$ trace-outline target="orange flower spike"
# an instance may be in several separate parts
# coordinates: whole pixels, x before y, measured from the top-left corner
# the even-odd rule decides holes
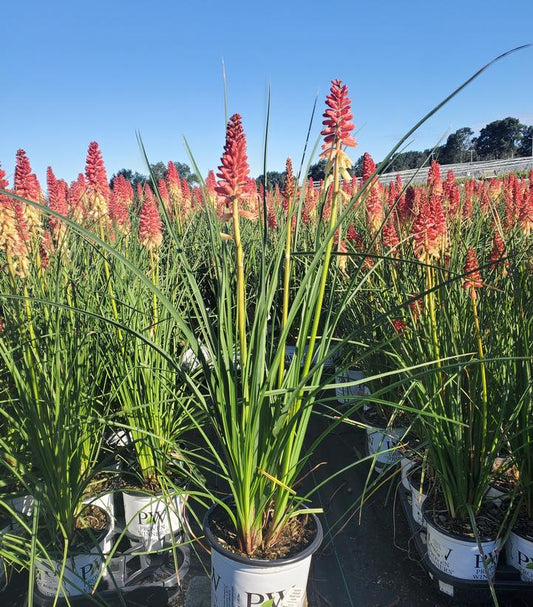
[[[287,158],[286,163],[286,167],[284,185],[282,196],[282,202],[285,213],[287,213],[289,206],[291,200],[293,199],[295,191],[295,182],[292,165],[292,160],[289,158]]]
[[[52,235],[49,230],[45,230],[43,233],[39,248],[39,256],[40,266],[43,271],[49,266],[50,259],[50,255],[54,253],[54,247],[52,239]]]
[[[530,234],[533,229],[533,190],[529,188],[524,195],[520,209],[518,221],[521,229],[526,236]]]
[[[386,248],[392,256],[398,256],[399,254],[398,248],[400,241],[395,227],[393,223],[389,221],[388,223],[383,226],[382,237],[383,235],[383,243]]]
[[[357,144],[351,133],[354,128],[353,117],[351,110],[351,101],[348,95],[348,88],[339,80],[332,80],[330,92],[326,98],[326,105],[328,106],[323,115],[323,123],[324,127],[320,134],[324,136],[324,142],[322,146],[321,158],[327,159],[328,163],[326,170],[327,177],[325,187],[327,188],[333,179],[330,169],[335,165],[337,172],[337,178],[346,181],[352,181],[349,171],[354,165],[343,149],[343,147],[355,147]],[[350,198],[336,183],[335,187],[345,198]]]
[[[19,149],[16,154],[16,164],[14,176],[14,191],[17,195],[32,201],[38,202],[40,198],[40,188],[37,179],[32,173],[32,172],[29,160],[24,150]]]
[[[190,187],[188,181],[183,177],[181,184],[182,200],[182,204],[184,212],[185,212],[191,208],[192,199],[192,195]]]
[[[51,167],[47,167],[47,178],[48,202],[50,209],[64,216],[68,216],[68,211],[67,194],[63,183],[57,180]],[[60,219],[50,216],[49,218],[49,222],[54,242],[58,242],[62,238],[66,231],[66,227]]]
[[[164,207],[168,215],[171,216],[171,210],[170,197],[166,183],[166,182],[162,177],[158,181],[158,191]]]
[[[133,192],[130,182],[125,179],[122,175],[118,175],[113,181],[113,186],[108,206],[109,216],[115,229],[124,234],[129,234],[131,223],[128,209],[132,202]]]
[[[493,245],[490,256],[490,266],[491,270],[496,270],[500,265],[503,261],[503,275],[505,276],[507,273],[505,269],[509,262],[505,259],[506,250],[505,243],[503,239],[496,230],[493,237]]]
[[[436,161],[434,159],[431,163],[428,173],[427,184],[430,194],[442,196],[443,192],[443,187],[440,170],[440,164]]]
[[[32,171],[29,160],[24,150],[18,149],[16,156],[16,165],[14,175],[14,193],[21,197],[36,202],[42,202],[42,196],[40,186],[36,176]],[[17,215],[20,219],[24,218],[21,235],[25,241],[31,236],[39,236],[42,229],[41,220],[41,214],[39,210],[31,206],[17,201],[13,201],[16,208]]]
[[[2,250],[8,255],[12,257],[27,256],[27,249],[25,243],[20,237],[14,205],[12,200],[5,195],[1,194],[0,197],[0,250]],[[0,189],[8,190],[8,183],[5,179],[5,173],[0,167]]]
[[[240,114],[234,114],[228,121],[226,132],[226,140],[223,154],[221,160],[221,164],[218,168],[217,176],[219,180],[216,187],[216,193],[220,196],[224,197],[227,205],[229,206],[233,200],[241,197],[243,193],[243,188],[247,184],[249,172],[246,145],[246,138],[242,126],[242,120]]]
[[[86,199],[88,218],[95,220],[99,220],[107,216],[108,211],[107,207],[110,195],[110,191],[102,155],[97,142],[90,142],[88,150],[85,174],[87,186]]]
[[[166,179],[170,202],[173,211],[172,214],[173,218],[177,218],[181,217],[183,213],[182,204],[182,194],[181,181],[175,165],[172,161],[168,161]]]
[[[140,243],[149,250],[153,250],[159,248],[162,242],[162,222],[156,206],[153,194],[150,186],[146,183],[144,191],[144,199],[139,216],[139,224],[138,235]]]
[[[363,184],[369,180],[371,176],[375,171],[377,167],[373,159],[369,153],[365,152],[363,155],[362,168],[362,182]]]
[[[395,330],[398,335],[402,335],[405,331],[407,329],[407,325],[403,320],[399,319],[394,319],[391,321]]]
[[[80,173],[77,179],[71,183],[68,191],[67,200],[69,208],[69,215],[77,222],[82,222],[86,216],[85,200],[86,184],[84,175]]]
[[[356,142],[351,133],[355,127],[351,110],[351,101],[348,95],[348,87],[338,80],[332,80],[330,92],[325,101],[328,107],[323,114],[324,119],[322,123],[325,127],[321,132],[325,139],[322,145],[323,152],[319,155],[323,158],[328,158],[333,151],[337,143],[343,146],[352,147],[356,147]]]
[[[469,247],[467,250],[466,260],[464,270],[465,275],[465,280],[462,286],[465,289],[470,289],[472,297],[475,299],[476,295],[476,290],[482,288],[483,284],[481,274],[479,270],[479,265],[476,254],[473,248]]]

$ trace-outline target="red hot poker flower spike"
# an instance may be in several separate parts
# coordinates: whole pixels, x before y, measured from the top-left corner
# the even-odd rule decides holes
[[[476,254],[473,248],[469,247],[467,251],[466,261],[464,269],[465,274],[466,274],[464,283],[462,285],[464,289],[471,289],[473,298],[475,295],[475,290],[484,287],[479,269],[479,265]]]
[[[139,225],[138,232],[139,242],[149,250],[158,249],[162,242],[162,222],[150,186],[146,183],[144,193],[144,201],[139,216]]]
[[[241,197],[244,188],[248,182],[249,166],[247,161],[246,144],[246,138],[242,126],[242,120],[240,114],[235,114],[229,119],[226,130],[226,140],[224,149],[217,175],[219,181],[216,187],[216,193],[226,199],[226,203],[230,202],[234,199]]]
[[[86,169],[85,173],[87,185],[87,190],[86,194],[88,210],[88,214],[91,219],[102,219],[107,213],[107,206],[110,195],[110,191],[102,155],[97,142],[90,142],[86,162]]]
[[[326,105],[328,106],[323,115],[324,119],[322,124],[326,127],[320,132],[325,138],[322,147],[323,151],[321,157],[327,158],[338,142],[343,146],[355,147],[356,143],[351,133],[354,128],[353,120],[353,115],[351,111],[351,101],[348,95],[348,87],[342,84],[341,80],[332,80],[330,93],[326,98]]]

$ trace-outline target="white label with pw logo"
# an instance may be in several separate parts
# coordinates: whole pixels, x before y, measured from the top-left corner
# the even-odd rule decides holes
[[[132,539],[142,539],[148,549],[154,544],[162,541],[167,537],[181,532],[183,528],[183,513],[184,505],[183,498],[179,495],[170,496],[166,498],[162,496],[152,496],[135,493],[124,492],[123,496],[126,527],[126,534]]]
[[[306,594],[306,588],[311,556],[295,563],[279,566],[262,567],[255,564],[248,566],[244,564],[230,559],[213,549],[211,578],[212,590],[212,607],[303,607]]]
[[[434,527],[430,520],[426,518],[427,524],[427,547],[429,559],[434,566],[444,573],[459,579],[470,580],[487,580],[487,570],[492,579],[494,575],[498,559],[501,543],[500,539],[481,542],[481,552],[476,541],[468,539],[460,539],[442,532]]]

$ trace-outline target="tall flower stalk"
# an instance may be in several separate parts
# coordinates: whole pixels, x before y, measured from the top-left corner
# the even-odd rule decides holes
[[[233,224],[233,235],[236,252],[237,294],[237,320],[239,335],[241,364],[246,368],[247,362],[246,309],[245,281],[244,272],[244,254],[241,236],[240,217],[241,211],[239,203],[248,181],[249,168],[247,160],[246,145],[246,138],[242,126],[241,116],[235,113],[228,122],[226,132],[226,143],[217,175],[219,181],[216,187],[216,191],[219,196],[223,197],[230,212]]]

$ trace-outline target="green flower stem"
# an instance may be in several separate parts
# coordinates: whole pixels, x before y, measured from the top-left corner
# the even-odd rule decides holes
[[[114,320],[118,323],[118,310],[116,304],[114,292],[113,287],[111,281],[110,271],[108,262],[106,258],[104,258],[104,268],[111,304]],[[99,223],[100,237],[103,242],[105,239],[104,229],[102,217],[99,217]],[[119,328],[117,329],[120,341],[122,342],[122,330]],[[123,351],[123,344],[122,346],[122,353]]]
[[[285,259],[284,274],[283,295],[281,332],[282,336],[287,323],[289,303],[290,271],[291,263],[292,224],[292,196],[288,202],[287,215],[287,230],[285,248]],[[282,362],[279,367],[278,374],[278,387],[281,388],[283,379],[285,354],[286,339],[283,339],[280,345],[283,351],[281,358]]]
[[[477,341],[478,353],[481,362],[480,364],[480,368],[482,387],[482,426],[481,430],[482,442],[482,448],[481,453],[485,454],[487,435],[488,399],[488,394],[486,374],[486,370],[484,360],[484,350],[482,341],[480,325],[476,300],[476,292],[474,288],[470,288],[470,293]]]
[[[329,270],[333,245],[333,236],[330,236],[325,250],[318,294],[315,307],[313,322],[309,338],[308,347],[302,373],[304,377],[309,373],[313,359],[313,352],[316,341]],[[267,541],[271,540],[279,531],[282,521],[287,515],[287,504],[290,494],[285,488],[281,487],[278,491],[278,496],[275,502],[275,510]],[[294,457],[294,443],[299,429],[294,425],[287,440],[288,445],[283,454],[283,461],[282,472],[280,482],[289,488],[292,483],[288,482],[287,476],[291,468],[291,464]],[[339,167],[336,161],[333,166],[333,199],[329,224],[329,231],[336,225],[338,212],[338,202],[340,186]],[[291,420],[300,411],[304,395],[301,391],[287,416]],[[340,141],[336,142],[336,151],[340,152],[341,146]]]
[[[237,273],[237,320],[240,345],[240,360],[243,378],[246,378],[247,358],[246,319],[245,289],[244,266],[244,256],[241,238],[238,201],[235,196],[232,201],[234,236],[236,251]],[[243,418],[243,422],[245,426],[247,425],[249,399],[247,383],[244,387],[245,411]]]

